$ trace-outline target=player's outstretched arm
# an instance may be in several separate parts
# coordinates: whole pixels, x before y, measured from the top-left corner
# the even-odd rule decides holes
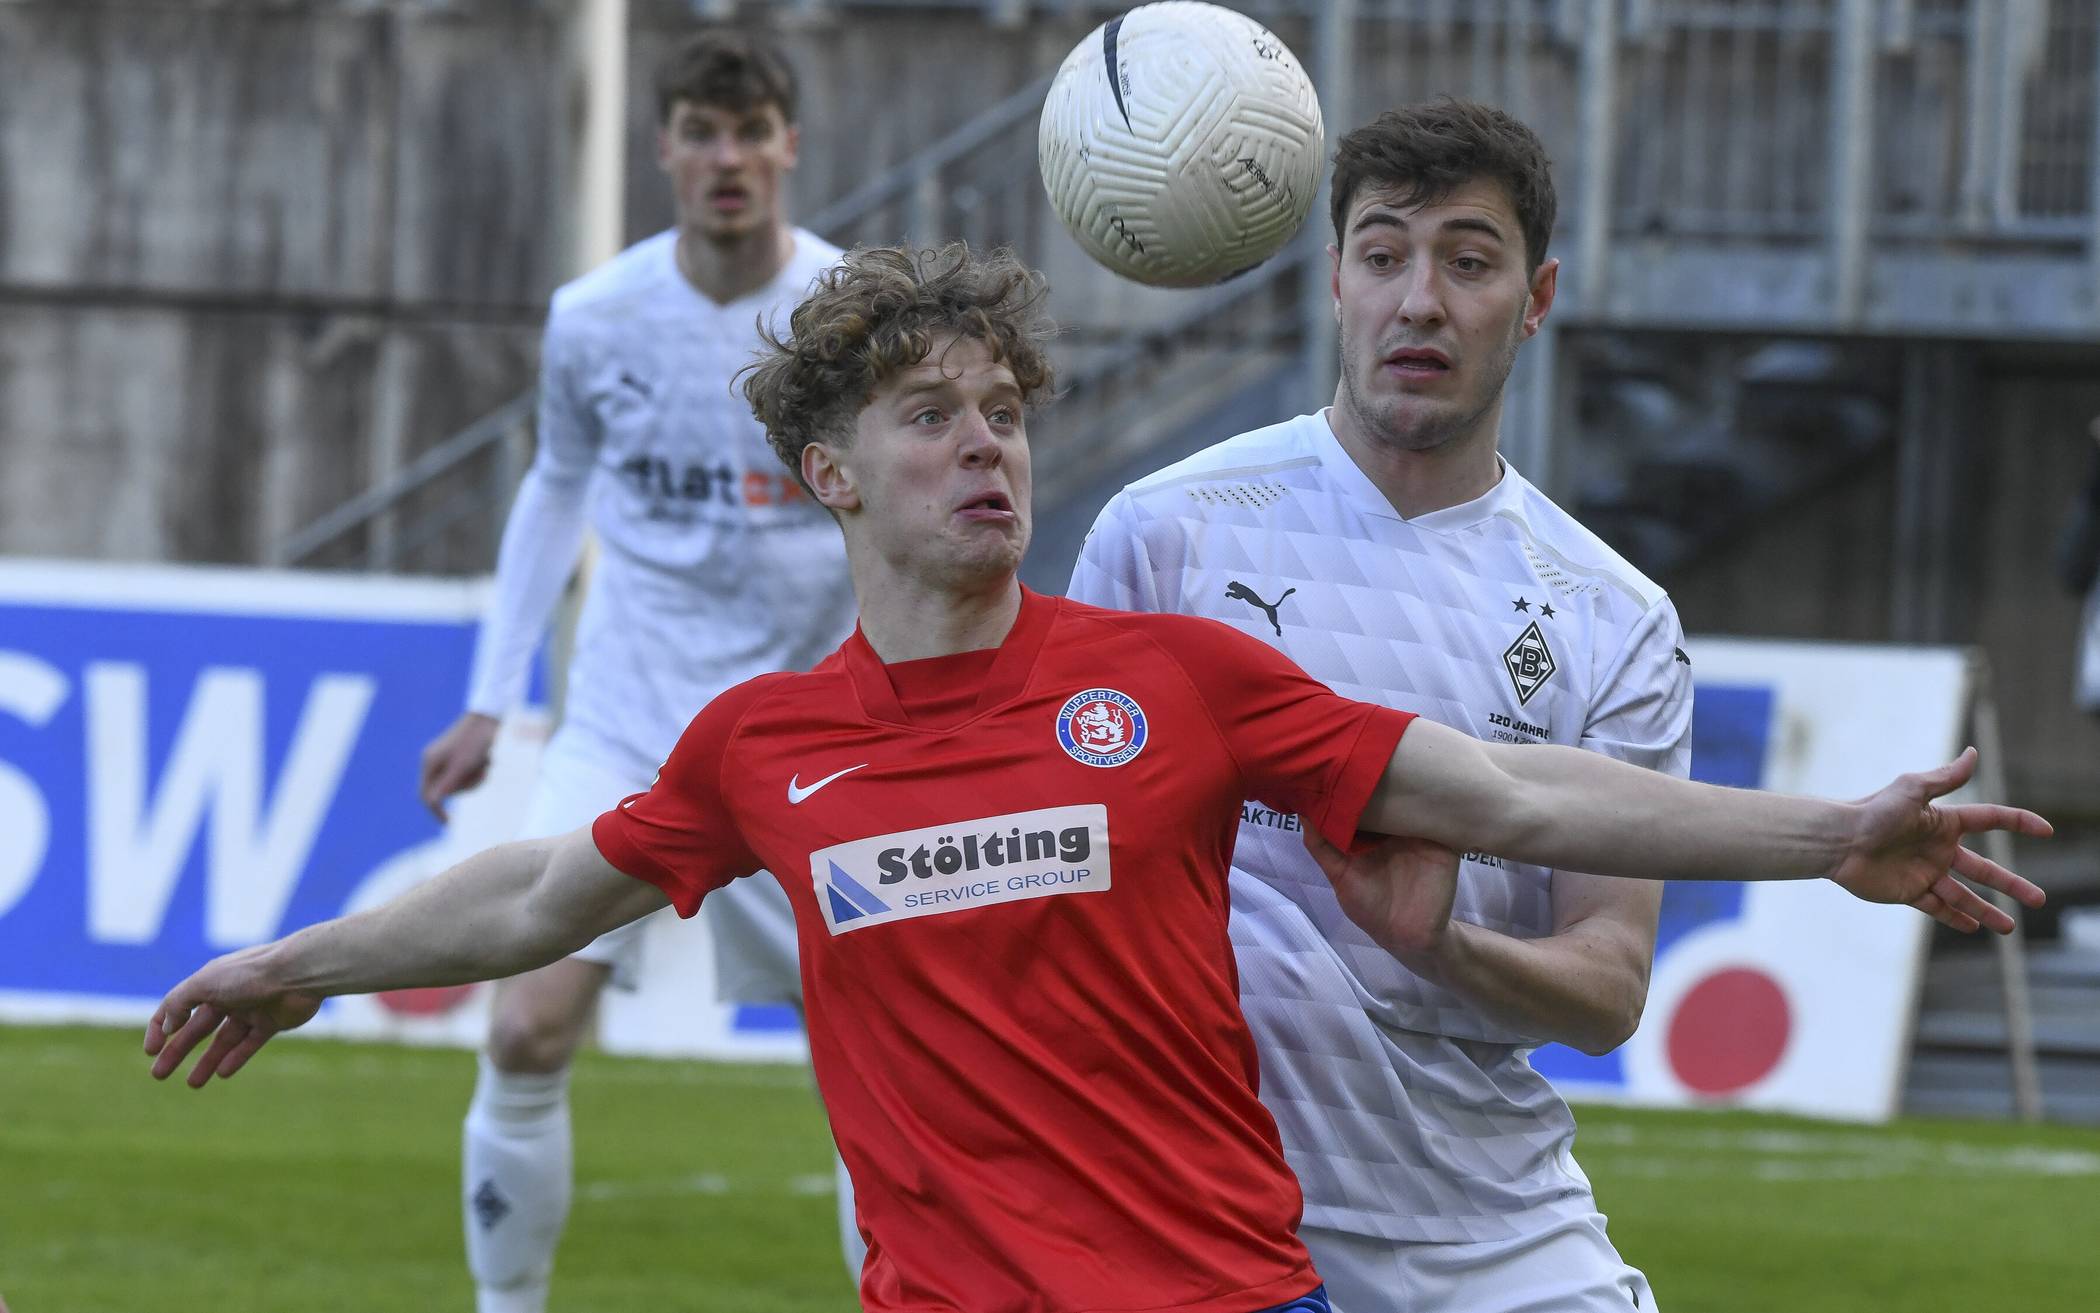
[[[2011,930],[2010,918],[1953,876],[1959,875],[2036,907],[2044,900],[2040,888],[1961,845],[1963,835],[1996,829],[2046,837],[2050,824],[2030,811],[1989,804],[1943,805],[1933,801],[1961,787],[1975,770],[1974,750],[1933,771],[1904,775],[1870,798],[1848,803],[1718,787],[1677,779],[1579,750],[1554,746],[1485,744],[1448,728],[1419,719],[1410,724],[1360,822],[1374,832],[1418,835],[1460,850],[1479,850],[1538,865],[1630,878],[1756,880],[1827,877],[1868,901],[1908,904],[1958,929]]]
[[[149,1022],[144,1039],[155,1079],[166,1079],[207,1036],[212,1042],[188,1074],[191,1088],[235,1074],[273,1035],[306,1023],[327,996],[504,978],[558,960],[604,933],[668,904],[662,892],[613,868],[599,853],[587,827],[564,836],[502,845],[478,854],[376,909],[311,926],[283,939],[216,958],[170,991]]]

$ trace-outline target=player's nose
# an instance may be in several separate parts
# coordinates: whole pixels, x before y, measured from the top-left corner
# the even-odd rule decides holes
[[[956,430],[959,457],[966,466],[977,467],[995,465],[1000,461],[1002,453],[998,440],[985,417],[975,411],[965,412]]]
[[[1418,263],[1418,268],[1409,275],[1396,315],[1401,322],[1418,324],[1441,322],[1445,316],[1441,287],[1433,269],[1423,267]]]

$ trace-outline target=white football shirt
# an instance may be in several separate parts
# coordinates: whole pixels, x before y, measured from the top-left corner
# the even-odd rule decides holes
[[[1688,772],[1691,682],[1676,613],[1662,592],[1505,464],[1498,485],[1477,500],[1404,520],[1336,441],[1323,412],[1239,435],[1126,488],[1100,514],[1077,563],[1069,594],[1098,606],[1210,616],[1273,644],[1340,694],[1418,713],[1486,740],[1570,744],[1681,776]],[[1306,1225],[1400,1240],[1474,1241],[1534,1233],[1562,1218],[1595,1212],[1588,1184],[1570,1155],[1574,1125],[1566,1105],[1525,1059],[1538,1041],[1490,1021],[1460,997],[1410,973],[1344,916],[1326,878],[1302,847],[1296,818],[1246,804],[1230,881],[1243,1006],[1260,1050],[1262,1089],[1306,1193]],[[1469,853],[1461,873],[1453,917],[1516,937],[1551,934],[1550,871]]]
[[[716,305],[693,287],[676,267],[676,230],[646,239],[556,292],[547,326],[541,372],[537,453],[508,522],[498,563],[498,597],[481,630],[469,707],[497,716],[519,701],[531,657],[577,556],[586,508],[602,547],[580,619],[564,708],[563,734],[646,774],[666,757],[684,726],[719,692],[765,672],[809,669],[850,634],[857,613],[838,527],[772,452],[734,379],[761,346],[756,327],[762,317],[777,331],[840,249],[798,228],[791,260],[769,284],[735,301]]]

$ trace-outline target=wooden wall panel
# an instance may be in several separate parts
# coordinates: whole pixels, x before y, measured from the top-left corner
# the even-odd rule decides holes
[[[164,5],[31,3],[0,9],[0,281],[48,286],[240,295],[376,297],[387,291],[394,24],[383,13]]]
[[[0,308],[0,415],[39,417],[0,431],[0,552],[70,557],[243,563],[261,560],[270,544],[512,395],[537,356],[536,332],[530,328],[390,326],[371,318],[306,318],[127,308]],[[460,571],[486,568],[487,562],[458,561]]]

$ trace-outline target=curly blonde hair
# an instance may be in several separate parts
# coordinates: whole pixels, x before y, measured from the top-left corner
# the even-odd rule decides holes
[[[979,340],[1012,372],[1026,405],[1048,396],[1055,380],[1045,346],[1052,330],[1041,309],[1048,285],[1004,247],[980,257],[961,241],[935,248],[863,247],[854,249],[818,278],[813,291],[792,311],[785,339],[760,324],[764,346],[747,372],[742,389],[776,454],[800,480],[803,450],[813,442],[847,443],[858,414],[884,382],[923,361],[939,339],[954,333]]]

